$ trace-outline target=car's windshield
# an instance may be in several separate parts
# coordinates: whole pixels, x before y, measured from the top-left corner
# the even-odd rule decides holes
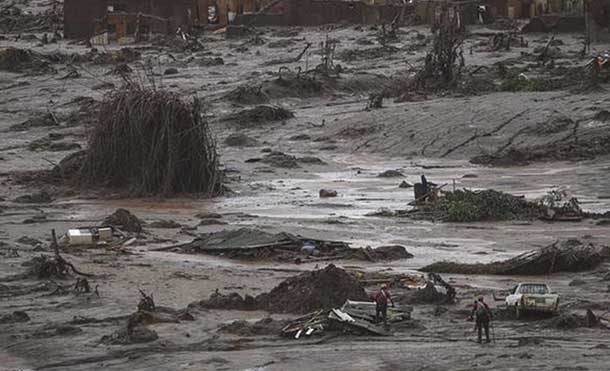
[[[521,285],[519,292],[523,294],[547,294],[549,290],[547,286],[543,284],[524,284],[526,285]]]

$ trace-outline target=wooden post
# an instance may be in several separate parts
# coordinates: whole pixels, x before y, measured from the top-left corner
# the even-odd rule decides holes
[[[610,0],[608,0],[608,32],[610,32]]]
[[[57,258],[58,257],[60,256],[59,251],[59,247],[58,243],[55,229],[52,229],[51,231],[52,235],[52,239],[51,246]]]
[[[585,21],[585,45],[584,50],[585,54],[589,53],[591,40],[590,25],[591,20],[590,17],[590,12],[589,1],[587,0],[583,0],[583,9]]]
[[[198,3],[198,9],[199,13],[198,16],[200,24],[206,25],[208,24],[209,12],[209,8],[210,4],[209,0],[198,0],[197,5]]]
[[[217,3],[217,7],[218,15],[217,13],[218,23],[221,25],[228,25],[228,1],[226,0],[217,0],[216,5]]]

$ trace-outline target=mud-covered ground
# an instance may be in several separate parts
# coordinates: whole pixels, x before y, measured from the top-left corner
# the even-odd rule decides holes
[[[257,294],[268,291],[284,279],[319,264],[279,264],[271,261],[239,262],[217,257],[159,252],[152,249],[192,240],[196,234],[248,226],[275,232],[282,231],[324,239],[349,241],[355,247],[401,244],[415,257],[387,263],[333,261],[340,267],[370,271],[411,272],[434,261],[485,262],[511,257],[567,237],[608,245],[608,224],[590,218],[579,222],[548,223],[537,220],[481,223],[438,223],[366,215],[382,208],[404,208],[413,198],[412,190],[397,187],[404,180],[413,184],[423,174],[436,183],[476,189],[492,188],[533,199],[560,187],[579,199],[585,210],[601,213],[610,210],[609,159],[602,149],[608,130],[608,88],[582,92],[577,84],[538,92],[508,92],[472,89],[439,96],[418,97],[401,103],[385,98],[382,108],[366,112],[369,94],[397,88],[397,82],[420,65],[431,43],[426,27],[403,27],[391,47],[381,48],[371,27],[344,26],[304,29],[258,29],[261,34],[226,40],[224,34],[204,33],[198,51],[184,51],[176,41],[128,46],[142,55],[127,63],[134,72],[130,76],[185,95],[205,98],[210,125],[218,141],[230,194],[208,201],[189,196],[166,199],[125,199],[110,191],[80,189],[39,180],[37,171],[50,169],[70,153],[86,147],[86,132],[95,121],[95,106],[112,88],[122,86],[122,77],[113,73],[121,46],[97,49],[112,56],[111,61],[53,62],[44,68],[24,68],[0,72],[0,270],[2,278],[25,271],[22,263],[49,251],[51,228],[61,233],[74,226],[98,225],[117,208],[127,208],[147,224],[136,243],[117,250],[100,248],[64,248],[61,255],[87,274],[99,295],[57,291],[57,283],[33,278],[0,282],[0,316],[24,310],[30,318],[25,323],[6,318],[0,325],[0,369],[105,370],[292,370],[297,369],[348,370],[604,370],[609,362],[607,328],[561,328],[553,318],[514,319],[501,315],[494,323],[495,342],[488,345],[476,345],[471,322],[465,321],[474,295],[483,293],[495,309],[503,306],[491,296],[522,281],[544,281],[561,294],[561,313],[582,316],[588,308],[600,315],[609,310],[607,263],[585,273],[559,273],[543,277],[443,275],[458,289],[458,303],[440,309],[433,305],[415,305],[412,322],[392,329],[394,337],[342,336],[292,340],[273,333],[231,334],[219,329],[235,320],[285,319],[293,316],[254,311],[192,309],[193,321],[173,321],[150,325],[160,336],[151,343],[109,346],[100,340],[122,327],[141,299],[138,289],[153,293],[156,304],[180,310],[218,290]],[[530,78],[549,70],[527,56],[546,44],[550,34],[523,35],[528,46],[514,45],[510,51],[490,51],[490,29],[474,29],[464,46],[466,67],[492,82],[497,61]],[[337,40],[334,63],[344,67],[338,78],[318,79],[314,85],[296,74],[320,63],[319,44],[328,38]],[[69,40],[43,46],[37,40],[6,34],[1,45],[46,53],[87,55],[91,49]],[[582,41],[579,35],[557,35],[562,42],[550,70],[565,68],[563,79],[587,61],[578,56]],[[258,123],[241,111],[262,104],[273,104],[294,112],[294,118]],[[469,161],[482,155],[500,155],[510,149],[538,155],[507,167],[477,165]],[[261,86],[262,94],[254,93],[233,101],[226,95],[243,86]],[[199,213],[219,213],[224,224],[200,225]],[[22,203],[17,198],[45,191],[50,196],[44,202]],[[296,157],[274,162],[264,160],[271,149]],[[313,46],[299,62],[275,63],[298,54],[308,42]],[[157,229],[152,222],[171,219],[181,227]],[[337,190],[337,198],[320,199],[319,189]],[[387,170],[398,170],[404,175],[390,178],[377,176]],[[604,50],[608,45],[597,44],[594,50]]]

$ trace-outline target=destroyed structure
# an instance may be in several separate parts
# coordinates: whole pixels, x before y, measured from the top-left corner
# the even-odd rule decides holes
[[[80,370],[103,364],[113,369],[228,369],[300,369],[305,361],[308,368],[350,369],[349,363],[367,368],[405,369],[418,359],[424,369],[529,369],[533,361],[555,370],[605,369],[608,361],[610,249],[607,245],[610,220],[610,189],[606,180],[610,162],[610,110],[606,92],[610,85],[609,43],[594,43],[588,56],[583,25],[608,25],[610,1],[510,0],[266,0],[149,0],[66,0],[65,35],[83,40],[61,40],[59,6],[38,18],[14,4],[0,8],[8,48],[0,51],[0,67],[8,76],[2,84],[3,141],[0,150],[0,298],[0,337],[10,368]],[[498,342],[479,351],[467,317],[481,296],[490,306]],[[558,291],[546,297],[514,289],[524,307],[499,296],[518,283]],[[553,309],[530,320],[518,323],[523,309]],[[136,47],[96,47],[101,44],[142,42]]]
[[[176,1],[160,0],[124,0],[120,1],[110,0],[65,0],[64,5],[64,33],[66,38],[90,38],[97,35],[103,40],[99,43],[115,40],[121,42],[136,41],[146,38],[150,33],[165,34],[175,33],[179,28],[187,32],[196,23],[201,22],[201,17],[206,15],[200,12],[196,0],[180,0]]]
[[[335,23],[374,24],[388,24],[409,19],[423,21],[436,25],[451,22],[461,26],[483,22],[491,23],[498,18],[537,18],[539,22],[536,27],[551,28],[561,31],[584,29],[586,13],[600,26],[607,26],[609,19],[610,5],[597,0],[585,8],[582,0],[568,2],[556,0],[492,0],[470,1],[444,0],[363,0],[359,1],[331,0],[183,0],[176,1],[158,0],[145,1],[141,0],[66,0],[64,6],[64,33],[67,38],[93,38],[94,44],[105,44],[111,41],[122,43],[145,40],[153,34],[171,34],[177,32],[191,32],[193,28],[214,25],[221,27],[231,24],[240,24],[250,26],[264,25],[287,26],[308,26]],[[481,15],[478,9],[485,6],[485,12]]]

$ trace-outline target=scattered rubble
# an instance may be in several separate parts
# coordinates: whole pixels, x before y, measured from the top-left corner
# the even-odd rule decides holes
[[[329,311],[321,310],[308,314],[293,321],[281,330],[282,335],[296,339],[303,337],[316,336],[326,333],[335,333],[361,335],[392,336],[392,333],[388,331],[387,326],[383,326],[377,322],[375,306],[375,302],[363,302],[347,300],[341,307],[334,308]],[[396,325],[409,320],[412,308],[408,307],[389,307],[387,313],[387,320],[390,326],[396,324]]]
[[[610,248],[605,246],[598,246],[578,240],[571,239],[569,240],[561,240],[539,250],[528,252],[508,260],[486,264],[462,264],[450,262],[439,262],[421,268],[421,271],[464,274],[487,274],[510,275],[543,275],[558,272],[577,272],[592,269],[610,257]]]
[[[242,228],[234,230],[225,230],[204,235],[188,243],[155,249],[159,251],[177,251],[185,253],[200,253],[219,256],[223,256],[233,259],[256,260],[272,260],[299,263],[306,261],[322,261],[332,259],[352,259],[370,261],[386,261],[413,258],[403,246],[393,245],[379,247],[374,249],[370,247],[357,249],[350,247],[346,242],[320,240],[283,233],[274,234],[255,229]]]

